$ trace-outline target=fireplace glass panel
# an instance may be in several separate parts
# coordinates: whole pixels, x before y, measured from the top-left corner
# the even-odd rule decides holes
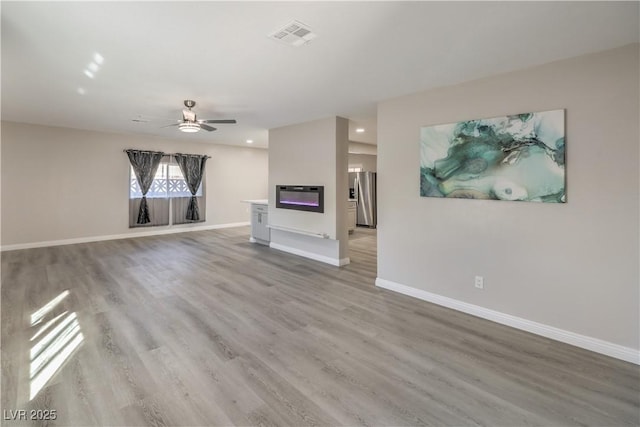
[[[276,207],[279,208],[315,212],[324,213],[323,199],[323,186],[276,186]]]
[[[319,207],[319,194],[317,193],[302,192],[296,191],[280,191],[280,203],[284,204],[293,205],[308,206]]]

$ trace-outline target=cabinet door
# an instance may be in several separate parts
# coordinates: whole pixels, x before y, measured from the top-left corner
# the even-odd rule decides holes
[[[256,238],[260,238],[260,233],[259,212],[254,211],[252,212],[251,227],[251,233],[252,237]]]
[[[266,241],[270,241],[270,231],[267,226],[268,222],[268,214],[261,212],[254,212],[252,216],[252,234],[254,238]]]
[[[351,209],[351,207],[348,211],[348,231],[355,230],[357,219],[357,213],[356,209]]]
[[[260,222],[260,226],[261,234],[260,239],[264,240],[265,241],[270,241],[270,229],[267,227],[268,223],[268,214],[266,213],[261,213],[259,218]]]

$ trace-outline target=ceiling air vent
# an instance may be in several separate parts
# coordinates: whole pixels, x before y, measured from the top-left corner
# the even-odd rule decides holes
[[[298,21],[294,21],[272,33],[268,37],[280,42],[295,46],[300,46],[315,38],[317,35],[310,30],[312,29]]]

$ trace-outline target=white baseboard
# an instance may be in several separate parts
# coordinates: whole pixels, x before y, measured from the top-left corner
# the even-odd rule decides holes
[[[350,264],[350,259],[351,258],[347,257],[339,260],[339,266],[344,266]]]
[[[110,235],[94,236],[60,240],[8,245],[3,245],[0,249],[0,251],[6,251],[35,248],[85,243],[109,240],[113,240],[161,235],[187,232],[229,228],[251,225],[249,222],[238,222],[233,223],[198,226],[172,226],[146,231],[133,231],[129,233]]]
[[[271,244],[269,243],[271,242],[260,239],[257,239],[252,236],[250,236],[249,241],[251,243],[268,246]]]
[[[337,266],[342,266],[346,265],[350,263],[349,257],[340,259],[325,256],[302,250],[277,243],[271,242],[269,246],[272,248],[311,259],[332,265]]]
[[[418,289],[380,278],[376,278],[376,286],[433,303],[505,325],[529,332],[615,358],[640,365],[640,351],[602,340],[561,329],[522,318],[489,309]]]

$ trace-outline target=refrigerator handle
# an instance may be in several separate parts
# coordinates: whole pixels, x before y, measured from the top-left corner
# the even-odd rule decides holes
[[[359,202],[359,176],[357,172],[354,178],[354,197],[357,202]]]

